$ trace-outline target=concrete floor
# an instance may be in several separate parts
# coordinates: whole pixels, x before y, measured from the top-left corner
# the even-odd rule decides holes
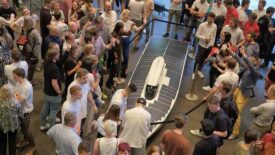
[[[39,130],[40,122],[40,114],[43,103],[43,72],[35,72],[35,79],[39,84],[34,86],[34,110],[32,116],[30,128],[35,140],[37,148],[36,155],[55,155],[54,144],[51,139],[48,138],[45,133]],[[195,92],[199,97],[199,101],[190,101],[186,100],[184,96],[189,90],[191,86],[191,72],[192,74],[194,60],[188,58],[184,72],[182,84],[175,106],[172,111],[168,119],[173,119],[173,116],[178,113],[183,113],[187,111],[200,102],[203,96],[208,93],[200,88],[207,84],[207,79],[199,79],[196,83],[196,87]],[[255,89],[256,93],[256,97],[249,100],[242,114],[241,114],[244,121],[242,121],[242,132],[250,126],[252,121],[252,116],[248,110],[252,107],[258,105],[264,101],[263,92],[264,80],[259,80]],[[206,107],[206,104],[200,107],[193,112],[188,115],[189,121],[185,128],[184,133],[186,137],[190,140],[193,147],[199,139],[188,132],[192,129],[196,129],[200,127],[200,123],[199,123],[202,118],[203,113]],[[161,134],[167,129],[174,128],[173,124],[166,124],[154,135],[148,140],[148,146],[155,145],[159,145],[160,143]],[[222,148],[222,154],[227,155],[232,154],[232,149],[234,148],[238,141],[243,140],[240,138],[232,141],[225,141],[224,145]],[[142,52],[142,49],[135,53],[131,52],[130,57],[129,75],[130,75],[137,62],[137,61]],[[158,23],[154,31],[154,35],[162,35],[166,28],[166,24],[162,23]],[[33,6],[37,6],[33,10],[38,13],[38,8],[41,4],[40,1],[33,1]],[[179,38],[183,38],[183,32],[180,28]],[[204,73],[208,74],[208,67],[206,66],[203,70]],[[265,75],[267,69],[261,69],[262,74]],[[142,39],[139,46],[144,47],[144,43]],[[109,105],[107,104],[103,107],[103,111]],[[166,18],[166,16],[159,15],[160,18]],[[171,31],[170,36],[173,37],[173,32]],[[106,93],[109,93],[109,90],[106,90]],[[24,151],[20,153],[21,155]]]

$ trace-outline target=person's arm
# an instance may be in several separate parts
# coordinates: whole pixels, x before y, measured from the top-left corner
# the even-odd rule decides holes
[[[99,147],[99,138],[97,138],[94,144],[93,149],[93,155],[99,155],[99,150],[100,152]]]
[[[68,71],[67,72],[68,77],[69,76],[76,72],[81,66],[82,65],[81,61],[78,61],[78,62],[74,68]]]
[[[255,115],[256,114],[262,114],[260,113],[264,112],[264,104],[260,104],[260,105],[256,107],[252,107],[250,110],[251,114]]]
[[[51,84],[55,91],[58,95],[62,95],[60,94],[62,93],[60,88],[58,84],[58,80],[56,79],[52,79],[51,82]]]
[[[90,82],[91,89],[92,87],[94,90],[97,89],[98,85],[99,86],[100,79],[100,75],[98,73],[96,77],[93,78],[95,79]],[[99,75],[99,76],[98,77],[98,75]]]
[[[213,134],[214,135],[221,137],[226,137],[227,135],[227,131],[222,131],[224,132],[220,131],[214,131]]]
[[[89,91],[88,95],[88,99],[87,97],[89,103],[94,110],[94,113],[97,113],[98,111],[98,109],[93,98],[91,91]]]

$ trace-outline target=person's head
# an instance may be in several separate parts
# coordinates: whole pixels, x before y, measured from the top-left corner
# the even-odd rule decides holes
[[[110,12],[112,10],[112,6],[111,2],[107,1],[105,3],[105,7],[104,8],[106,12]]]
[[[107,113],[106,113],[104,118],[103,121],[107,121],[106,120],[110,119],[114,121],[120,120],[119,119],[120,107],[116,104],[112,104],[110,108],[108,109]]]
[[[222,32],[221,38],[222,42],[226,43],[230,42],[231,38],[231,34],[228,32],[224,32],[223,34]]]
[[[257,141],[259,137],[259,133],[254,129],[247,129],[244,134],[244,142],[247,144],[253,144]]]
[[[16,62],[20,61],[22,56],[21,52],[17,49],[13,49],[11,52],[11,56],[13,61]]]
[[[58,1],[54,1],[56,2],[53,2],[53,10],[58,11],[56,10],[60,10],[60,5]]]
[[[224,0],[224,4],[226,8],[230,8],[234,5],[233,4],[232,0]]]
[[[68,31],[66,32],[65,33],[65,37],[64,38],[66,42],[70,44],[74,44],[75,42],[75,36],[72,32]]]
[[[248,21],[251,23],[255,23],[257,19],[257,14],[254,12],[253,12],[249,14],[248,17]]]
[[[215,128],[214,123],[213,121],[208,119],[205,119],[201,121],[202,129],[203,132],[205,136],[209,136],[213,134]]]
[[[102,30],[104,26],[103,21],[104,21],[103,17],[99,16],[96,16],[95,20],[95,24],[97,28],[97,29]]]
[[[92,68],[93,70],[92,65],[93,65],[92,60],[92,56],[94,55],[87,55],[85,56],[81,59],[82,65],[80,66],[88,71],[88,72],[92,72],[93,71]]]
[[[222,3],[222,0],[217,0],[216,2],[219,7]]]
[[[70,21],[68,24],[68,28],[70,32],[75,33],[77,32],[79,27],[78,28],[78,24],[74,21]]]
[[[87,141],[82,141],[78,146],[78,155],[90,155],[92,151],[92,149],[91,144]]]
[[[208,108],[211,113],[215,113],[219,111],[220,109],[220,101],[218,97],[214,95],[210,96],[207,100],[208,106]]]
[[[239,24],[238,18],[234,17],[231,17],[229,23],[230,28],[235,29],[238,27],[238,22]]]
[[[9,7],[9,0],[2,0],[2,7],[6,9],[10,8]]]
[[[24,22],[23,26],[24,30],[29,31],[29,30],[34,28],[35,24],[34,26],[34,22],[31,16],[24,16]]]
[[[50,42],[49,45],[48,49],[53,49],[59,51],[60,51],[60,49],[59,45],[55,42]]]
[[[73,11],[77,11],[79,7],[78,3],[76,2],[78,1],[74,1],[72,4],[72,9]]]
[[[272,140],[274,143],[275,139],[275,122],[273,122],[271,126],[271,128]]]
[[[1,87],[0,90],[0,100],[4,100],[11,99],[12,95],[12,93],[10,89],[5,85]]]
[[[89,21],[93,21],[95,17],[95,15],[97,11],[94,7],[89,7],[88,9]]]
[[[90,30],[90,34],[94,37],[95,41],[98,37],[100,32],[100,30],[95,27]]]
[[[50,48],[47,50],[46,57],[47,61],[54,61],[54,62],[59,59],[60,53],[58,52],[60,51],[54,48]]]
[[[78,45],[76,44],[72,44],[70,49],[69,52],[69,57],[74,58],[72,59],[77,59],[79,55],[78,50]]]
[[[82,97],[82,92],[80,87],[78,86],[74,86],[70,87],[70,91],[69,89],[71,95],[71,99],[72,98],[76,100],[80,100]]]
[[[120,17],[120,19],[124,21],[124,20],[127,21],[130,17],[130,10],[126,9],[124,9],[121,14]]]
[[[136,102],[136,105],[139,106],[146,106],[146,100],[143,98],[138,98]]]
[[[106,120],[105,122],[104,120],[103,126],[106,136],[111,137],[116,135],[117,127],[117,125],[112,122],[114,121],[110,120]]]
[[[254,42],[257,36],[256,36],[255,32],[252,32],[248,33],[245,37],[245,41],[248,43]]]
[[[30,12],[29,8],[25,6],[24,6],[22,11],[24,16],[30,16],[31,15]]]
[[[95,50],[94,45],[90,43],[91,44],[86,44],[84,47],[83,55],[84,54],[86,56],[91,54],[95,54]]]
[[[250,0],[242,0],[241,6],[246,9],[248,9],[249,8]]]
[[[56,10],[55,12],[54,10],[54,15],[53,15],[56,21],[59,21],[61,18],[61,11],[60,10]]]
[[[187,121],[187,118],[184,116],[180,114],[178,114],[174,116],[174,123],[176,128],[179,129],[183,129],[183,128]]]
[[[77,80],[80,82],[78,83],[85,84],[88,82],[88,73],[89,73],[86,69],[82,68],[79,68],[76,73]]]
[[[131,149],[129,144],[124,142],[123,142],[119,144],[118,147],[118,155],[130,155]]]
[[[232,85],[228,83],[222,82],[222,85],[221,92],[223,96],[227,96],[227,95],[231,94],[232,86]]]
[[[49,28],[49,33],[51,36],[58,37],[60,33],[59,29],[57,29],[59,28],[53,25],[51,25],[47,28]]]
[[[160,155],[160,148],[158,146],[154,145],[152,146],[151,146],[148,152],[148,155]]]
[[[236,68],[237,63],[236,59],[232,58],[229,58],[226,63],[226,67],[229,69],[234,70],[235,66]]]
[[[270,17],[273,16],[275,10],[274,7],[268,7],[266,10],[266,14],[270,16]]]
[[[215,14],[212,12],[210,12],[207,18],[208,24],[211,24],[209,25],[213,24],[213,23],[215,19]]]
[[[275,100],[275,84],[274,84],[270,86],[267,91],[267,97],[272,100]]]
[[[137,91],[137,88],[135,84],[132,83],[130,84],[128,86],[127,85],[125,89],[127,94],[127,95],[133,93]]]
[[[44,0],[44,3],[47,8],[52,8],[53,2],[53,0]]]
[[[77,118],[75,114],[76,113],[71,112],[67,112],[64,117],[64,125],[68,126],[69,127],[74,128],[77,122]]]
[[[117,34],[120,34],[123,30],[124,26],[122,22],[118,22],[115,26],[115,27],[113,31],[114,32]]]
[[[83,17],[85,16],[85,15],[82,9],[78,9],[77,12],[77,20],[79,20]]]
[[[266,1],[264,0],[259,0],[258,7],[259,10],[263,10],[266,5]]]
[[[23,79],[25,79],[26,75],[25,70],[21,68],[17,68],[13,70],[13,77],[14,81],[17,81],[18,82],[22,80]]]

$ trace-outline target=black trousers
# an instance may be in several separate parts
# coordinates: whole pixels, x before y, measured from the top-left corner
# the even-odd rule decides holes
[[[198,48],[198,52],[195,58],[194,71],[195,72],[197,64],[198,66],[198,70],[201,70],[202,67],[204,62],[209,54],[211,50],[211,47],[207,48],[205,48],[199,45]]]
[[[220,72],[215,68],[211,65],[209,73],[209,85],[212,89],[214,85],[217,77],[220,75]]]
[[[16,130],[12,132],[13,131],[9,131],[6,133],[5,134],[3,130],[0,130],[0,155],[6,155],[7,153],[7,141],[8,143],[8,151],[9,151],[8,155],[16,155],[16,140],[17,130]]]

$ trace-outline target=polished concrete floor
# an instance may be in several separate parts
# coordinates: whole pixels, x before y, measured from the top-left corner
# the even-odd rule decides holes
[[[52,140],[48,138],[45,132],[41,132],[39,129],[40,123],[40,114],[43,103],[43,72],[35,72],[35,79],[38,84],[34,86],[34,110],[32,114],[31,124],[30,127],[35,139],[37,150],[35,154],[38,155],[54,155],[55,153],[54,144]],[[184,95],[189,92],[192,83],[191,76],[193,68],[194,60],[192,59],[188,59],[185,68],[179,95],[175,105],[168,119],[172,119],[175,114],[179,113],[183,113],[187,111],[200,102],[203,96],[204,96],[208,93],[200,88],[208,84],[208,78],[196,80],[196,85],[195,94],[199,95],[199,100],[195,101],[189,101],[185,99]],[[242,121],[242,134],[245,129],[249,128],[252,122],[252,116],[248,111],[251,107],[256,106],[264,102],[263,92],[264,80],[259,80],[255,89],[256,93],[256,97],[249,100],[244,110],[241,115],[244,121]],[[203,116],[203,113],[207,105],[203,105],[188,115],[189,120],[186,126],[184,131],[184,135],[188,138],[193,146],[199,141],[199,138],[192,135],[188,132],[192,129],[196,129],[200,127],[200,123],[199,123]],[[174,128],[173,124],[165,124],[159,131],[148,140],[148,148],[152,145],[159,145],[160,143],[161,134],[167,129]],[[224,145],[222,148],[222,154],[227,155],[232,154],[232,149],[234,148],[238,141],[242,140],[242,136],[241,138],[231,141],[225,141]],[[130,58],[129,75],[130,75],[137,62],[137,61],[141,54],[143,49],[142,48],[137,52],[130,52]],[[154,35],[162,35],[166,28],[166,24],[162,23],[157,23],[157,26],[155,26]],[[203,69],[204,74],[208,74],[208,68],[206,65]],[[180,29],[179,36],[180,40],[183,36],[183,29]],[[39,6],[40,1],[33,1],[34,2],[33,6]],[[144,36],[140,43],[140,47],[144,47]],[[268,69],[261,69],[261,72],[264,76],[267,70]],[[108,102],[103,107],[103,112],[108,106]],[[155,15],[165,19],[167,17],[157,14]],[[109,90],[104,89],[107,94],[111,95]],[[171,37],[174,37],[173,33],[171,30]],[[22,154],[26,151],[23,151],[19,154]],[[33,9],[37,12],[38,9]],[[123,85],[119,86],[123,88]]]

